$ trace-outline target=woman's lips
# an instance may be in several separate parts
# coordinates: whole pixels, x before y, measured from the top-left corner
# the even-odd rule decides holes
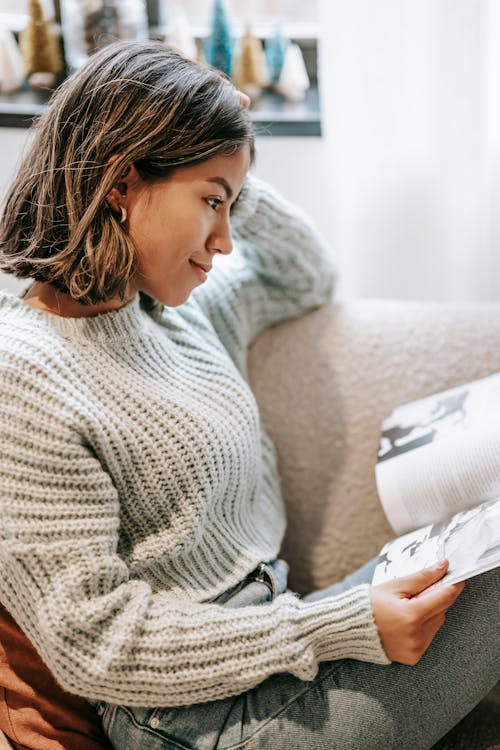
[[[190,259],[189,262],[194,271],[203,282],[207,279],[207,275],[211,268],[211,264],[202,264]]]

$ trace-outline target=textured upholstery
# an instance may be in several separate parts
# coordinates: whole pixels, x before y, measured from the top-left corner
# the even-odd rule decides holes
[[[302,592],[325,585],[371,557],[391,534],[376,493],[374,471],[381,421],[398,404],[500,370],[500,305],[449,305],[366,301],[330,306],[263,332],[252,348],[249,363],[250,376],[265,423],[276,444],[289,522],[284,551],[292,566],[293,585]]]
[[[249,364],[250,378],[260,404],[263,420],[276,444],[289,523],[283,553],[291,565],[291,585],[301,593],[327,585],[369,559],[392,534],[381,509],[376,490],[374,471],[381,422],[396,405],[500,370],[500,304],[463,304],[459,305],[377,301],[355,301],[330,306],[264,331],[251,349]],[[498,689],[435,748],[441,750],[480,750],[500,748],[500,698]]]

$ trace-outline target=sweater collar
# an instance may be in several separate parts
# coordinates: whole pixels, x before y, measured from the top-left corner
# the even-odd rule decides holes
[[[129,302],[117,310],[104,313],[91,317],[72,318],[59,316],[27,305],[22,299],[9,292],[0,291],[0,312],[14,315],[19,321],[23,321],[28,324],[36,321],[38,325],[58,331],[63,337],[71,339],[108,340],[127,338],[134,338],[142,334],[150,327],[151,317],[158,318],[162,312],[161,307],[146,305],[148,312],[143,309],[139,293]]]

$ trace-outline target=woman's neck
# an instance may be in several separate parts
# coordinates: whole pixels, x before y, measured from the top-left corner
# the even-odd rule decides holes
[[[79,302],[67,294],[58,290],[50,284],[46,282],[35,281],[29,288],[23,297],[23,301],[30,306],[63,317],[70,317],[74,318],[85,317],[91,317],[118,309],[126,304],[132,298],[133,294],[129,295],[124,299],[117,297],[92,305],[85,305]]]

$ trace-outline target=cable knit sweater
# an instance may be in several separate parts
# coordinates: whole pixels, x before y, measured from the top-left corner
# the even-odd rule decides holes
[[[305,218],[261,182],[248,177],[232,219],[237,250],[228,258],[220,258],[208,281],[182,306],[147,312],[136,298],[119,310],[90,318],[62,318],[30,307],[9,293],[0,293],[0,598],[36,647],[62,687],[89,698],[130,705],[182,705],[230,696],[255,686],[271,674],[287,671],[305,680],[313,679],[320,661],[348,657],[386,664],[365,585],[339,596],[308,604],[287,592],[268,605],[232,609],[208,602],[243,578],[259,562],[277,556],[286,524],[273,448],[260,423],[257,405],[244,377],[247,346],[260,329],[328,301],[334,278],[321,241]]]

